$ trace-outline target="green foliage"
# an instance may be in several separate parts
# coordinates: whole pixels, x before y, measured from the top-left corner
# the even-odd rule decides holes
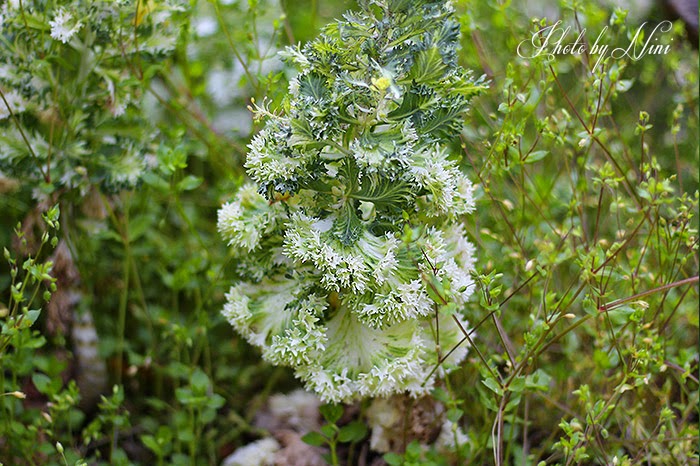
[[[254,106],[257,118],[266,120],[265,126],[251,141],[245,164],[251,182],[219,210],[217,226],[239,260],[241,278],[229,291],[223,313],[234,328],[252,344],[261,348],[265,361],[294,367],[296,375],[325,401],[337,402],[409,391],[415,395],[429,393],[442,360],[433,348],[457,344],[465,333],[461,308],[471,294],[472,248],[461,229],[462,216],[473,211],[472,184],[460,171],[445,143],[461,131],[469,99],[486,88],[484,77],[477,78],[456,63],[459,29],[450,3],[425,1],[409,2],[361,2],[359,11],[347,13],[341,21],[327,25],[317,39],[303,46],[289,47],[284,54],[299,72],[290,81],[289,92],[279,107]],[[418,279],[429,271],[440,284],[454,305],[441,322],[430,298],[432,282]],[[466,354],[466,345],[450,355],[450,365],[458,364]],[[417,88],[424,99],[415,100],[410,97]]]
[[[680,464],[697,460],[697,450],[687,442],[697,434],[697,424],[680,422],[674,426],[679,438],[652,444],[645,439],[657,438],[659,412],[696,403],[697,380],[688,379],[680,361],[688,351],[696,354],[697,326],[693,317],[697,303],[697,174],[690,169],[697,157],[697,95],[683,86],[697,84],[697,73],[691,71],[682,85],[672,75],[682,61],[690,68],[697,56],[684,41],[677,25],[663,40],[676,46],[673,53],[634,60],[609,58],[592,73],[594,62],[575,55],[540,56],[510,63],[499,51],[508,51],[554,20],[535,20],[527,27],[512,6],[488,6],[464,1],[463,25],[472,36],[465,57],[491,70],[500,99],[480,99],[476,106],[481,117],[463,140],[473,178],[480,181],[481,205],[476,227],[481,234],[478,246],[490,260],[476,281],[481,291],[482,325],[477,325],[477,348],[498,342],[498,352],[482,350],[478,368],[463,372],[468,388],[459,398],[479,399],[484,412],[467,411],[468,433],[481,450],[490,442],[493,457],[480,456],[504,464],[546,460],[546,464],[575,464],[649,461],[655,464]],[[578,18],[589,33],[608,27],[605,43],[627,44],[637,28],[619,19],[626,14],[595,6],[563,5],[561,18],[566,26]],[[525,440],[543,433],[547,440],[525,451]],[[474,425],[487,421],[494,429],[489,436]],[[683,113],[685,138],[677,123]],[[521,33],[494,33],[508,29]]]
[[[36,325],[44,307],[56,289],[55,279],[50,275],[53,264],[47,257],[47,249],[55,247],[58,237],[60,209],[55,205],[42,215],[42,229],[40,242],[35,253],[20,257],[13,256],[8,249],[4,248],[4,255],[9,267],[10,281],[8,305],[0,304],[0,368],[0,420],[0,452],[3,460],[15,462],[31,462],[48,455],[57,458],[52,443],[45,443],[36,449],[40,434],[45,433],[56,441],[70,441],[70,431],[82,422],[83,414],[75,408],[80,396],[74,381],[64,388],[59,374],[66,364],[54,356],[39,353],[48,342]],[[29,378],[37,391],[51,400],[50,408],[41,415],[38,409],[25,406],[22,401],[28,397],[22,384]],[[19,243],[25,250],[29,244],[19,225],[14,231]]]
[[[320,432],[310,432],[304,435],[301,439],[307,444],[318,447],[328,445],[330,452],[327,456],[328,463],[336,466],[340,464],[337,452],[338,444],[343,443],[355,444],[361,441],[367,436],[368,432],[367,425],[358,419],[339,427],[337,424],[343,414],[343,406],[335,404],[327,404],[321,406],[319,410],[326,424],[321,427]]]
[[[177,25],[188,17],[186,2],[166,2],[157,8],[165,27],[156,27],[151,12],[138,7],[139,2],[83,2],[75,1],[59,7],[41,2],[6,5],[3,12],[3,40],[0,46],[0,65],[3,69],[0,93],[2,104],[0,115],[0,169],[34,183],[45,196],[57,190],[78,190],[83,194],[95,185],[115,190],[125,187],[133,187],[150,167],[151,152],[160,137],[157,127],[151,126],[139,102],[155,74],[162,70],[158,60],[175,51],[179,33]],[[133,34],[125,34],[124,24],[134,24]]]
[[[284,208],[289,193],[312,189],[321,211],[330,212],[341,197],[347,206],[329,232],[345,247],[359,242],[362,233],[400,232],[400,247],[417,237],[405,214],[440,192],[440,186],[421,186],[423,199],[411,199],[418,187],[399,176],[402,157],[414,156],[416,147],[442,144],[444,159],[474,182],[476,207],[464,226],[477,251],[473,295],[464,305],[450,298],[459,290],[444,277],[443,266],[413,250],[402,259],[426,264],[413,278],[422,282],[442,319],[462,312],[471,324],[457,340],[431,350],[442,380],[430,395],[445,407],[444,416],[454,427],[449,444],[409,442],[382,456],[391,465],[532,464],[698,464],[698,56],[679,21],[658,39],[672,45],[668,54],[602,59],[574,54],[518,58],[517,45],[560,18],[572,42],[583,27],[589,46],[606,26],[605,44],[628,45],[642,21],[662,17],[661,9],[625,11],[594,2],[548,1],[539,10],[522,2],[453,1],[462,33],[460,47],[452,47],[457,25],[436,14],[441,27],[426,30],[426,18],[402,17],[399,28],[384,22],[369,28],[359,11],[376,16],[425,4],[438,11],[438,2],[394,0],[358,6],[336,1],[70,1],[21,0],[0,4],[0,242],[6,259],[0,266],[0,460],[6,464],[220,464],[223,455],[265,433],[254,425],[254,415],[271,394],[297,386],[290,371],[271,367],[220,315],[229,283],[272,263],[281,244],[262,234],[263,252],[255,261],[231,254],[215,229],[216,210],[245,184],[243,161],[247,145],[262,127],[245,108],[254,97],[261,116],[291,115],[289,128],[273,135],[289,154],[347,152],[361,156],[367,163],[337,167],[340,176],[308,176],[336,160],[313,160],[299,167],[292,181],[270,176],[265,198],[244,200],[255,212],[254,221],[276,229],[267,210]],[[97,335],[97,358],[106,363],[108,391],[90,408],[74,376],[81,371],[71,337],[71,317],[56,317],[47,305],[64,290],[79,296],[68,315],[92,314]],[[304,439],[328,449],[328,462],[355,464],[371,440],[364,411],[346,420],[341,406],[323,407],[324,427]],[[51,254],[58,241],[66,242],[79,278],[65,281]],[[287,52],[287,63],[275,57],[286,45],[315,59],[312,72],[298,74],[294,68],[306,66],[298,53]],[[456,65],[486,73],[486,79],[447,76]],[[470,344],[469,355],[458,365],[445,356]],[[299,107],[289,101],[298,76]],[[399,46],[410,37],[423,37],[410,46]],[[380,175],[367,169],[381,159]],[[385,49],[392,50],[392,60],[381,60]],[[329,39],[309,42],[323,31]],[[409,120],[416,133],[403,130]],[[380,454],[368,453],[367,465]]]

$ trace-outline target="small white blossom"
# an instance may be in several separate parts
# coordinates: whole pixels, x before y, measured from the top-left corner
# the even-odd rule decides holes
[[[325,350],[327,328],[319,324],[319,316],[327,304],[313,295],[302,304],[297,316],[285,330],[283,335],[273,335],[271,344],[263,351],[263,358],[273,363],[278,364],[297,366],[309,363]]]
[[[222,314],[237,331],[246,337],[251,333],[249,322],[252,316],[248,306],[250,299],[245,293],[245,287],[240,284],[237,286],[232,287],[226,295],[227,302],[224,306]]]
[[[65,44],[82,28],[82,21],[74,22],[72,14],[61,7],[58,11],[53,20],[49,22],[51,29],[51,36],[54,40],[58,40]]]
[[[344,250],[332,240],[332,234],[319,231],[314,225],[324,225],[323,221],[300,214],[294,216],[289,224],[284,239],[284,252],[292,258],[304,263],[311,263],[323,273],[321,280],[323,286],[329,290],[338,291],[342,288],[350,288],[357,293],[364,292],[369,279],[367,265],[359,254]]]
[[[264,129],[254,137],[249,145],[250,150],[246,161],[245,166],[250,176],[256,181],[260,183],[273,181],[286,178],[295,172],[301,165],[301,160],[282,156],[271,144],[275,144],[276,137],[268,131]]]

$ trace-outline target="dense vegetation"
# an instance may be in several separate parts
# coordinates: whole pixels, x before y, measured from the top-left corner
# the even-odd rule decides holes
[[[436,320],[459,315],[465,324],[436,347],[406,357],[405,342],[380,354],[382,360],[419,358],[433,385],[425,398],[374,400],[370,397],[416,389],[407,375],[393,386],[368,385],[354,403],[321,406],[310,416],[324,419],[304,437],[333,463],[448,464],[698,464],[698,54],[680,20],[655,35],[668,52],[635,57],[619,53],[605,60],[588,53],[536,54],[532,50],[560,18],[567,39],[626,48],[634,40],[640,48],[667,12],[637,5],[629,10],[569,0],[545,2],[538,8],[505,2],[455,1],[449,14],[443,2],[387,0],[361,4],[378,23],[368,27],[359,5],[346,2],[132,0],[110,1],[10,0],[0,5],[0,240],[5,256],[0,272],[0,464],[219,464],[230,452],[276,432],[259,418],[275,397],[304,385],[294,377],[318,360],[325,367],[357,349],[358,337],[331,353],[305,353],[296,360],[273,354],[271,340],[250,338],[250,321],[233,328],[221,310],[244,295],[290,278],[308,284],[293,305],[319,315],[343,305],[362,310],[365,324],[377,334],[415,317],[426,330]],[[295,266],[283,271],[268,254],[295,230],[300,236],[314,231],[306,216],[333,220],[321,230],[340,249],[392,236],[376,250],[406,249],[402,265],[416,267],[394,281],[352,289],[360,275],[342,281],[343,264],[331,266],[286,246]],[[431,256],[429,227],[462,234],[473,244],[473,258],[455,260],[472,274],[458,284],[448,256]],[[404,421],[380,447],[377,412],[394,409],[412,420],[429,411],[449,432],[421,437]],[[356,56],[382,58],[371,36],[393,20],[408,32],[395,39],[393,68],[358,59],[358,69],[335,80]],[[389,307],[392,292],[414,281],[426,291],[421,307]],[[239,224],[221,224],[220,208],[238,203],[256,214]],[[429,22],[431,12],[447,26],[414,43],[406,39]],[[352,401],[355,393],[327,392],[308,376],[306,384],[326,401]],[[270,163],[283,163],[280,154],[305,161],[302,168],[286,166],[271,175]],[[469,197],[449,186],[473,184]],[[293,140],[274,134],[290,126]],[[296,225],[273,223],[294,216]],[[441,360],[432,373],[428,359]],[[361,363],[350,378],[363,376]]]

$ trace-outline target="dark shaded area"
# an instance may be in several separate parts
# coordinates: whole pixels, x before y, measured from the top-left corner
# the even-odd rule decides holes
[[[697,0],[666,0],[664,5],[667,12],[673,19],[680,19],[685,23],[689,38],[696,49],[698,48],[698,20],[699,8]]]

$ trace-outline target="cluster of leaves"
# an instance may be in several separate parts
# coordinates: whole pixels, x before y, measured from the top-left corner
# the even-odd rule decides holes
[[[71,2],[14,2],[0,6],[2,41],[0,45],[0,92],[17,97],[1,107],[0,242],[9,249],[24,247],[10,235],[16,223],[34,258],[40,233],[37,219],[49,201],[61,205],[61,240],[66,243],[77,277],[59,286],[75,297],[57,315],[29,308],[34,325],[4,356],[1,375],[3,383],[0,460],[15,464],[72,464],[83,459],[96,464],[148,463],[153,458],[161,464],[214,464],[230,443],[251,429],[252,415],[240,414],[253,398],[263,399],[274,381],[285,380],[284,375],[250,363],[250,350],[230,337],[230,330],[216,312],[224,298],[219,284],[227,258],[212,222],[223,195],[237,187],[243,169],[222,160],[241,150],[233,134],[219,134],[206,110],[214,97],[205,86],[207,76],[193,71],[209,67],[211,43],[226,50],[226,35],[201,37],[189,21],[211,14],[210,5],[168,2]],[[96,369],[81,362],[71,323],[84,314],[90,314],[98,336],[95,365],[107,363],[106,385],[112,387],[96,405],[84,405],[84,394],[71,379]],[[262,8],[282,14],[274,2],[261,2],[249,9],[217,3],[215,17],[226,31],[239,24],[254,25]],[[13,308],[13,267],[0,265],[1,309]],[[260,58],[248,44],[238,58],[250,69]],[[244,77],[238,82],[226,82],[242,96],[256,87]],[[57,39],[52,38],[52,24],[59,18],[71,22]],[[263,83],[267,75],[250,74]]]
[[[558,15],[529,22],[510,5],[497,6],[465,1],[462,25],[470,36],[464,57],[471,66],[480,65],[494,76],[493,96],[474,105],[478,119],[461,138],[470,174],[479,183],[476,224],[472,232],[484,262],[479,279],[483,320],[476,328],[479,360],[455,376],[458,386],[473,387],[453,393],[469,407],[464,418],[475,462],[551,464],[612,463],[692,464],[697,461],[698,322],[697,318],[698,178],[696,169],[698,146],[697,52],[684,38],[683,24],[677,23],[661,40],[672,47],[666,55],[608,57],[594,68],[599,55],[541,55],[514,61],[509,59],[522,41],[542,40],[558,19],[572,29],[565,43],[583,31],[589,47],[601,30],[606,43],[625,48],[631,43],[639,50],[650,31],[627,19],[626,11],[563,1]]]
[[[35,326],[41,313],[42,304],[50,300],[52,292],[56,290],[55,280],[50,274],[53,262],[46,259],[48,249],[56,246],[58,240],[59,220],[59,208],[55,205],[43,215],[44,227],[39,246],[35,254],[17,258],[5,247],[4,256],[9,266],[11,280],[8,305],[0,305],[0,368],[0,431],[2,435],[0,446],[3,461],[17,462],[25,458],[26,452],[37,450],[35,438],[38,431],[42,431],[55,442],[68,439],[70,428],[81,422],[72,409],[78,402],[77,388],[74,381],[64,388],[59,374],[66,364],[54,356],[37,357],[38,350],[47,344],[47,340]],[[51,407],[41,415],[38,409],[25,406],[22,401],[27,397],[23,387],[27,377],[31,377],[32,383],[40,393],[51,399]],[[36,453],[40,455],[55,454],[54,446],[48,442],[42,444]],[[18,224],[15,232],[20,244],[25,248],[28,243]]]
[[[460,29],[447,2],[416,2],[377,1],[361,3],[361,9],[326,27],[318,38],[303,47],[288,48],[285,54],[300,71],[289,83],[290,93],[278,109],[256,108],[258,117],[267,119],[265,127],[252,140],[245,166],[256,185],[246,185],[219,213],[218,228],[234,250],[242,279],[228,292],[224,315],[251,344],[261,347],[265,360],[294,367],[298,377],[327,401],[342,401],[404,392],[425,393],[432,387],[435,365],[444,361],[436,346],[454,347],[465,342],[463,321],[457,305],[464,303],[474,289],[469,273],[473,266],[472,249],[463,234],[460,216],[473,210],[472,186],[450,158],[444,144],[461,131],[469,99],[484,89],[483,79],[476,79],[456,63]],[[436,286],[421,277],[431,274],[456,304],[438,318],[437,305],[447,304],[446,298],[432,302],[430,294]],[[466,353],[466,344],[451,354],[450,363],[457,364]]]
[[[355,444],[367,436],[368,430],[366,424],[359,420],[355,420],[345,425],[339,427],[337,424],[343,414],[343,409],[341,405],[328,404],[320,406],[319,410],[326,424],[322,426],[319,432],[309,432],[302,437],[303,441],[310,445],[317,446],[328,446],[330,452],[326,455],[326,459],[329,464],[335,465],[339,465],[338,450],[338,443],[345,443]],[[352,461],[352,457],[348,457],[348,462]]]
[[[188,16],[188,2],[166,2],[157,6],[137,1],[110,2],[106,1],[91,2],[75,1],[58,5],[54,2],[6,2],[1,10],[3,39],[0,43],[0,97],[0,170],[35,183],[36,197],[46,196],[57,190],[78,190],[83,195],[94,186],[107,187],[112,190],[133,187],[155,163],[153,153],[160,136],[139,103],[148,88],[148,81],[159,71],[158,61],[172,54],[179,38],[181,24]]]
[[[220,205],[245,183],[242,164],[248,139],[261,128],[243,109],[251,96],[269,108],[281,108],[296,71],[272,58],[279,49],[316,36],[319,27],[350,5],[310,0],[298,9],[287,1],[212,2],[82,1],[62,2],[11,0],[0,5],[0,243],[8,249],[6,264],[0,264],[0,462],[26,464],[218,464],[225,454],[261,434],[251,423],[269,393],[295,386],[291,372],[261,363],[258,351],[236,336],[219,312],[225,301],[225,284],[240,278],[240,263],[222,245],[213,220]],[[473,121],[460,132],[455,125],[441,125],[440,143],[462,139],[444,152],[465,155],[460,165],[475,184],[476,209],[466,229],[478,252],[478,299],[459,306],[473,326],[471,356],[452,370],[432,396],[448,407],[449,419],[467,433],[449,455],[413,442],[385,458],[389,464],[698,464],[697,210],[698,52],[688,45],[681,23],[659,39],[672,45],[668,54],[610,59],[591,71],[595,61],[579,55],[519,59],[518,44],[558,18],[591,41],[607,26],[606,43],[625,47],[643,21],[662,13],[653,9],[629,19],[622,10],[565,0],[523,13],[524,5],[460,0],[453,3],[463,31],[462,48],[443,58],[489,74],[489,89],[471,101]],[[78,368],[67,333],[51,332],[52,318],[38,302],[54,289],[48,248],[57,235],[67,243],[81,279],[68,285],[81,296],[75,312],[91,312],[99,338],[99,357],[107,363],[109,392],[92,408],[79,407],[84,395],[71,376]],[[366,452],[363,421],[341,425],[336,407],[323,408],[327,426],[309,442],[334,446],[340,463],[345,451]],[[359,105],[382,89],[389,96],[401,78],[383,62],[351,97]],[[432,135],[428,121],[409,109],[425,104],[419,84],[387,112],[409,119]],[[323,121],[338,122],[340,113],[303,116],[315,125],[310,137],[327,132],[346,149],[360,130],[343,140]],[[331,98],[314,73],[306,73],[297,90],[311,101]],[[432,265],[422,275],[434,302],[450,296]],[[316,42],[292,54],[314,53],[329,74],[336,61],[325,54],[330,44]],[[294,125],[295,142],[306,152],[315,149],[304,124]],[[358,201],[352,224],[365,227],[373,212]],[[348,37],[357,14],[327,29]],[[426,52],[422,76],[446,70]],[[261,202],[265,208],[284,204],[280,196]],[[387,142],[370,140],[379,154],[387,150]],[[59,203],[62,229],[56,234],[58,209],[48,209]],[[386,213],[401,224],[403,216],[399,210]]]

